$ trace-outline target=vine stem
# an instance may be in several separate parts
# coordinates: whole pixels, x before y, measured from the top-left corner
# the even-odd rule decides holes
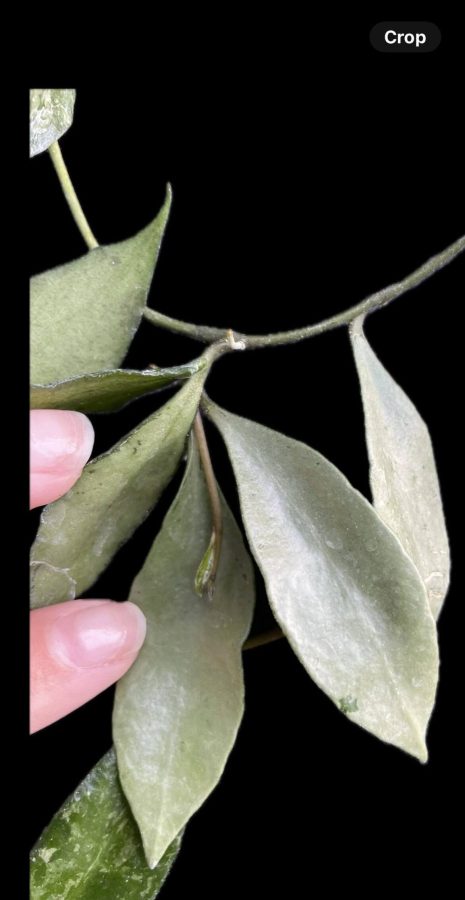
[[[205,343],[209,343],[224,338],[228,330],[210,326],[195,325],[171,317],[147,307],[144,311],[143,315],[150,323],[165,330],[184,335],[200,342]]]
[[[465,235],[440,253],[430,259],[403,280],[395,283],[371,295],[351,308],[312,325],[287,331],[264,335],[248,335],[233,331],[235,340],[243,343],[243,349],[254,349],[295,343],[347,324],[360,315],[365,315],[388,304],[393,300],[420,284],[449,263],[465,250]],[[146,319],[156,326],[178,333],[183,334],[201,342],[207,343],[224,338],[227,329],[222,329],[183,322],[148,308],[143,312]]]
[[[220,559],[223,533],[223,520],[221,504],[218,488],[212,464],[210,454],[200,411],[197,411],[193,425],[193,429],[199,452],[200,459],[203,469],[210,502],[212,521],[212,532],[210,546],[212,554],[212,563],[209,569],[208,580],[205,586],[205,591],[209,599],[213,598],[214,585]]]
[[[249,650],[278,640],[284,637],[282,630],[278,627],[272,629],[257,635],[247,640],[242,647],[243,651]]]
[[[79,201],[64,161],[58,141],[55,141],[49,148],[49,153],[69,207],[78,228],[89,250],[96,249],[99,245],[88,223]]]

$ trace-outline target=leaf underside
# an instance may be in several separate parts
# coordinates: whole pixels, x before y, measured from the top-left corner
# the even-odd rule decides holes
[[[46,150],[66,132],[72,124],[76,92],[74,89],[30,89],[30,156],[32,157]]]
[[[157,896],[180,849],[181,837],[177,835],[155,869],[150,869],[146,863],[138,829],[119,783],[115,755],[112,749],[99,761],[57,813],[38,841],[31,854],[30,879],[30,900],[151,900]]]
[[[168,216],[171,202],[171,191],[168,187],[165,203],[156,218],[144,229],[128,240],[89,251],[79,259],[32,277],[30,291],[31,335],[31,364],[30,379],[33,384],[44,385],[87,373],[119,367],[137,330],[144,309]]]
[[[48,605],[81,596],[106,568],[117,551],[130,537],[151,511],[176,470],[185,447],[186,438],[196,412],[208,369],[207,365],[187,382],[174,397],[109,450],[86,465],[80,478],[67,494],[44,508],[36,538],[31,551],[31,608]]]
[[[208,495],[195,444],[191,439],[188,463],[182,484],[144,565],[134,581],[129,598],[144,611],[147,618],[147,637],[136,662],[117,685],[113,719],[113,733],[122,785],[140,828],[149,865],[156,865],[175,836],[218,783],[235,740],[243,712],[244,694],[241,648],[250,628],[254,602],[253,567],[232,514],[222,497],[224,528],[221,558],[212,601],[199,597],[195,588],[196,571],[211,536],[211,516]]]
[[[251,547],[266,584],[269,601],[279,624],[309,674],[344,713],[367,730],[426,762],[425,732],[434,702],[438,673],[438,655],[436,631],[424,587],[417,571],[397,540],[368,502],[329,461],[311,448],[262,426],[229,413],[211,403],[209,413],[225,440],[238,484],[243,519]]]
[[[191,363],[174,367],[152,369],[141,371],[125,369],[118,369],[96,372],[45,385],[31,385],[30,394],[30,409],[69,409],[86,413],[114,412],[119,410],[131,401],[143,396],[160,390],[167,386],[187,379],[205,365],[199,358]]]
[[[352,324],[351,340],[360,382],[364,410],[367,445],[370,463],[370,480],[375,509],[386,524],[396,535],[424,581],[432,613],[437,619],[449,586],[450,560],[448,540],[434,455],[429,432],[426,425],[411,401],[382,365],[371,348],[363,332],[363,316]]]

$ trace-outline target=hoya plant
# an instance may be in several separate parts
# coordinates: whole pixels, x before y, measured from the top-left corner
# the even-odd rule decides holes
[[[415,407],[372,349],[364,333],[365,317],[428,279],[465,249],[464,236],[403,279],[335,316],[288,332],[255,335],[188,323],[158,312],[152,304],[151,284],[171,208],[172,192],[168,185],[162,209],[134,235],[116,243],[101,246],[90,228],[68,174],[58,141],[73,123],[74,90],[33,89],[30,110],[31,156],[48,152],[87,250],[78,259],[33,277],[31,283],[31,408],[75,409],[90,414],[111,413],[144,396],[153,396],[153,412],[107,451],[89,461],[76,485],[62,498],[44,507],[31,552],[31,607],[35,608],[78,598],[94,584],[153,509],[180,468],[181,484],[141,569],[135,572],[129,598],[145,612],[147,637],[136,662],[117,685],[113,715],[113,748],[99,761],[56,814],[31,852],[31,897],[35,899],[68,896],[114,900],[156,897],[181,847],[184,828],[221,779],[244,712],[243,651],[280,638],[287,641],[311,679],[346,718],[346,729],[358,727],[426,764],[428,757],[426,734],[435,701],[438,678],[437,621],[448,589],[450,561],[438,476],[428,429]],[[205,392],[208,378],[219,357],[300,342],[336,328],[347,328],[360,387],[370,471],[371,501],[362,495],[330,460],[302,442],[224,409]],[[123,363],[142,318],[156,328],[187,336],[206,347],[194,358],[172,367],[124,368]],[[206,418],[217,429],[225,445],[237,485],[242,521],[236,521],[217,481],[204,427]],[[269,632],[251,636],[255,572],[261,573],[276,626]]]

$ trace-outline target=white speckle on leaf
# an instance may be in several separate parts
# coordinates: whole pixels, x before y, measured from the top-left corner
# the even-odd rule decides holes
[[[55,852],[56,853],[58,848],[49,847],[51,848],[47,848],[39,849],[38,854],[42,860],[47,864]]]

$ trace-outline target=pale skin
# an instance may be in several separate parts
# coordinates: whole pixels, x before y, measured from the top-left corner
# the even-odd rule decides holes
[[[35,610],[31,614],[30,638],[31,678],[31,732],[38,731],[76,709],[118,680],[132,665],[145,638],[146,623],[142,612],[131,602],[117,603],[107,599],[70,601]],[[94,433],[90,421],[81,413],[57,410],[36,410],[31,412],[30,426],[31,448],[30,507],[34,508],[56,500],[67,492],[77,480],[92,451]]]

